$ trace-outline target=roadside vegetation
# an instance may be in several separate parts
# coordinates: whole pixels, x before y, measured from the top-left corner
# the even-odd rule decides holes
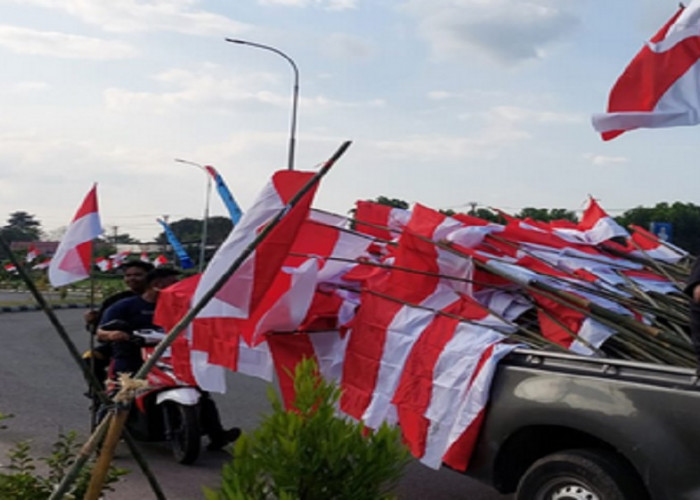
[[[32,457],[31,440],[17,442],[7,453],[7,460],[0,460],[0,498],[18,500],[46,500],[51,494],[55,487],[75,461],[81,444],[78,440],[77,432],[72,431],[65,433],[60,432],[52,448],[52,452],[49,456],[41,457]],[[89,483],[92,465],[82,470],[78,478],[65,498],[69,500],[78,500],[84,497]],[[108,472],[102,492],[114,491],[113,485],[122,477],[128,474],[128,470],[111,466]],[[0,431],[7,428],[7,420],[13,415],[0,413]]]
[[[399,429],[385,424],[375,431],[368,430],[362,423],[338,416],[336,406],[340,396],[340,388],[318,377],[315,362],[305,360],[298,364],[294,375],[295,399],[291,409],[285,410],[273,387],[267,391],[274,410],[251,435],[241,435],[232,451],[232,460],[223,466],[220,489],[216,490],[205,488],[206,500],[372,500],[397,498],[392,494],[410,458],[409,450],[402,444]]]

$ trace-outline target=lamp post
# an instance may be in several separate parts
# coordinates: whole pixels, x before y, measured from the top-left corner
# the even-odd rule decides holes
[[[191,165],[196,167],[203,171],[207,178],[205,202],[200,248],[199,264],[198,266],[199,272],[203,272],[205,261],[205,250],[207,239],[207,235],[209,211],[211,188],[211,176],[204,166],[197,163],[182,159],[175,159],[176,162]]]
[[[244,40],[238,39],[226,38],[225,41],[259,48],[273,52],[284,58],[292,67],[294,78],[294,82],[292,98],[292,108],[288,156],[288,170],[294,170],[295,140],[296,131],[297,111],[299,88],[299,71],[294,61],[286,54],[280,50],[274,47]]]

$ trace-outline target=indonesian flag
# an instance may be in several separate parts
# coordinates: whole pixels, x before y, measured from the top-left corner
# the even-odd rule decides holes
[[[631,242],[628,242],[628,247],[631,247],[633,255],[638,255],[662,261],[674,263],[689,255],[686,251],[670,243],[661,241],[655,234],[635,225],[628,226],[634,231],[630,238]]]
[[[193,365],[197,364],[203,353],[193,350],[193,332],[212,319],[197,319],[177,338],[171,346],[173,369],[177,377],[190,383],[197,383],[202,387],[198,378],[202,377],[218,392],[225,392],[225,378],[220,366],[214,366],[208,379],[206,369],[200,369],[199,377],[193,371]],[[262,344],[253,348],[249,347],[241,336],[236,334],[234,329],[231,333],[237,341],[226,346],[221,354],[229,356],[227,366],[230,370],[269,381],[273,379],[272,359],[266,344]],[[190,309],[192,297],[201,277],[201,273],[184,279],[162,291],[159,297],[154,315],[154,324],[162,327],[169,332]]]
[[[48,268],[50,264],[51,260],[52,259],[44,259],[43,261],[39,262],[32,267],[32,269],[39,270],[43,270]]]
[[[507,327],[472,300],[468,299],[451,304],[445,311],[470,320],[462,323],[452,317],[438,315],[419,333],[408,357],[403,364],[401,376],[392,401],[396,405],[403,436],[412,453],[426,465],[437,469],[443,461],[457,470],[465,470],[478,435],[488,399],[490,385],[498,360],[515,348],[516,344],[506,345],[500,343],[504,336],[497,330]]]
[[[594,245],[615,237],[628,237],[629,233],[602,209],[593,197],[590,197],[588,206],[584,211],[581,221],[579,223],[579,228],[585,237],[586,241]]]
[[[362,418],[369,427],[376,428],[384,421],[392,421],[391,398],[400,374],[399,368],[409,352],[419,326],[427,324],[431,319],[431,311],[416,309],[415,305],[440,310],[458,299],[457,291],[463,291],[455,281],[438,278],[439,274],[463,278],[471,274],[471,260],[439,250],[433,242],[440,240],[461,225],[459,221],[417,204],[410,219],[400,238],[396,258],[396,267],[386,278],[369,284],[369,293],[362,293],[361,304],[351,332],[342,379],[343,394],[340,401],[341,409],[356,418]],[[431,274],[419,274],[400,271],[401,268],[411,268]],[[393,301],[383,299],[381,295],[395,297]]]
[[[15,265],[11,263],[8,263],[3,266],[5,271],[9,273],[16,273],[17,271],[17,269]]]
[[[52,286],[57,287],[63,286],[89,277],[90,271],[90,263],[92,248],[92,240],[98,237],[103,232],[98,211],[97,192],[97,184],[94,184],[79,208],[61,241],[52,259],[48,269],[48,278]]]
[[[693,0],[686,8],[682,7],[639,52],[616,82],[610,94],[607,113],[592,116],[594,130],[601,133],[603,140],[613,139],[625,131],[640,128],[655,128],[688,125],[694,125],[700,122],[700,67],[698,63],[700,56],[700,0]]]
[[[95,259],[95,264],[100,270],[100,271],[104,272],[108,271],[112,269],[112,260],[107,258],[102,257]]]
[[[305,358],[315,360],[319,373],[325,380],[338,382],[341,376],[348,336],[335,331],[320,331],[311,333],[283,334],[272,334],[267,336],[267,341],[273,361],[282,397],[286,408],[291,409],[295,394],[293,383],[293,378],[296,365]]]
[[[116,268],[118,267],[125,262],[126,262],[127,257],[129,256],[131,252],[127,250],[127,251],[118,252],[117,254],[113,254],[109,256],[112,261],[112,268]]]
[[[365,201],[357,200],[355,216],[356,221],[355,230],[370,235],[386,240],[390,240],[394,239],[398,236],[410,219],[411,213],[410,211],[386,205],[371,201]],[[360,223],[365,221],[367,224]]]
[[[147,252],[142,252],[140,256],[140,261],[147,263],[150,263],[150,260]]]
[[[33,261],[38,257],[39,253],[39,252],[34,244],[31,244],[28,249],[27,251],[26,258],[25,258],[27,263],[31,263]]]
[[[314,176],[313,172],[285,170],[276,172],[269,183],[262,190],[254,204],[243,216],[209,263],[194,293],[193,304],[197,304],[236,259],[245,252],[264,228],[283,210],[287,210],[277,224],[211,299],[201,310],[194,322],[192,361],[193,370],[199,384],[209,391],[225,392],[224,367],[238,362],[239,351],[236,347],[244,337],[239,327],[235,327],[238,320],[249,320],[275,281],[303,222],[307,217],[317,184],[307,191],[292,208],[287,204]],[[289,306],[296,301],[281,288],[275,299],[268,307],[278,304],[274,313],[260,320],[279,326],[279,319],[294,319]],[[309,273],[316,274],[316,265],[304,269],[300,274],[289,274],[287,283],[290,288],[297,286],[307,289]],[[212,359],[212,355],[221,356],[220,360]],[[266,349],[266,344],[258,344],[262,349]]]
[[[168,263],[167,259],[164,255],[160,254],[154,259],[153,263],[155,267],[159,267]]]
[[[247,318],[263,297],[269,286],[275,278],[302,223],[306,219],[315,191],[315,187],[306,193],[300,201],[288,211],[276,226],[249,256],[197,315],[201,318],[218,317]],[[194,299],[195,303],[199,302],[229,267],[253,242],[266,225],[285,208],[294,195],[314,176],[313,172],[285,170],[276,172],[270,181],[264,188],[251,208],[243,216],[209,263],[195,292]]]

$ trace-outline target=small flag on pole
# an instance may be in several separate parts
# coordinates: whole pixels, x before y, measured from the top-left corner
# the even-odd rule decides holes
[[[53,287],[63,286],[89,277],[90,271],[90,263],[92,248],[92,240],[98,237],[103,232],[98,211],[97,192],[96,182],[83,201],[59,244],[55,254],[49,265],[48,272],[49,281]]]
[[[35,245],[31,244],[28,249],[27,252],[26,257],[26,261],[27,263],[31,263],[33,261],[38,257],[39,253]]]

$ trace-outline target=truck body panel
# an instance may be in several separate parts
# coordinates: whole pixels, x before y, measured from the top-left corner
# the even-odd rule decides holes
[[[489,405],[468,472],[472,476],[491,484],[502,492],[514,491],[519,478],[534,461],[550,453],[573,448],[597,448],[612,451],[624,458],[635,471],[646,487],[652,500],[700,499],[700,478],[695,469],[700,462],[700,386],[696,372],[690,369],[518,349],[502,361],[494,377]]]

